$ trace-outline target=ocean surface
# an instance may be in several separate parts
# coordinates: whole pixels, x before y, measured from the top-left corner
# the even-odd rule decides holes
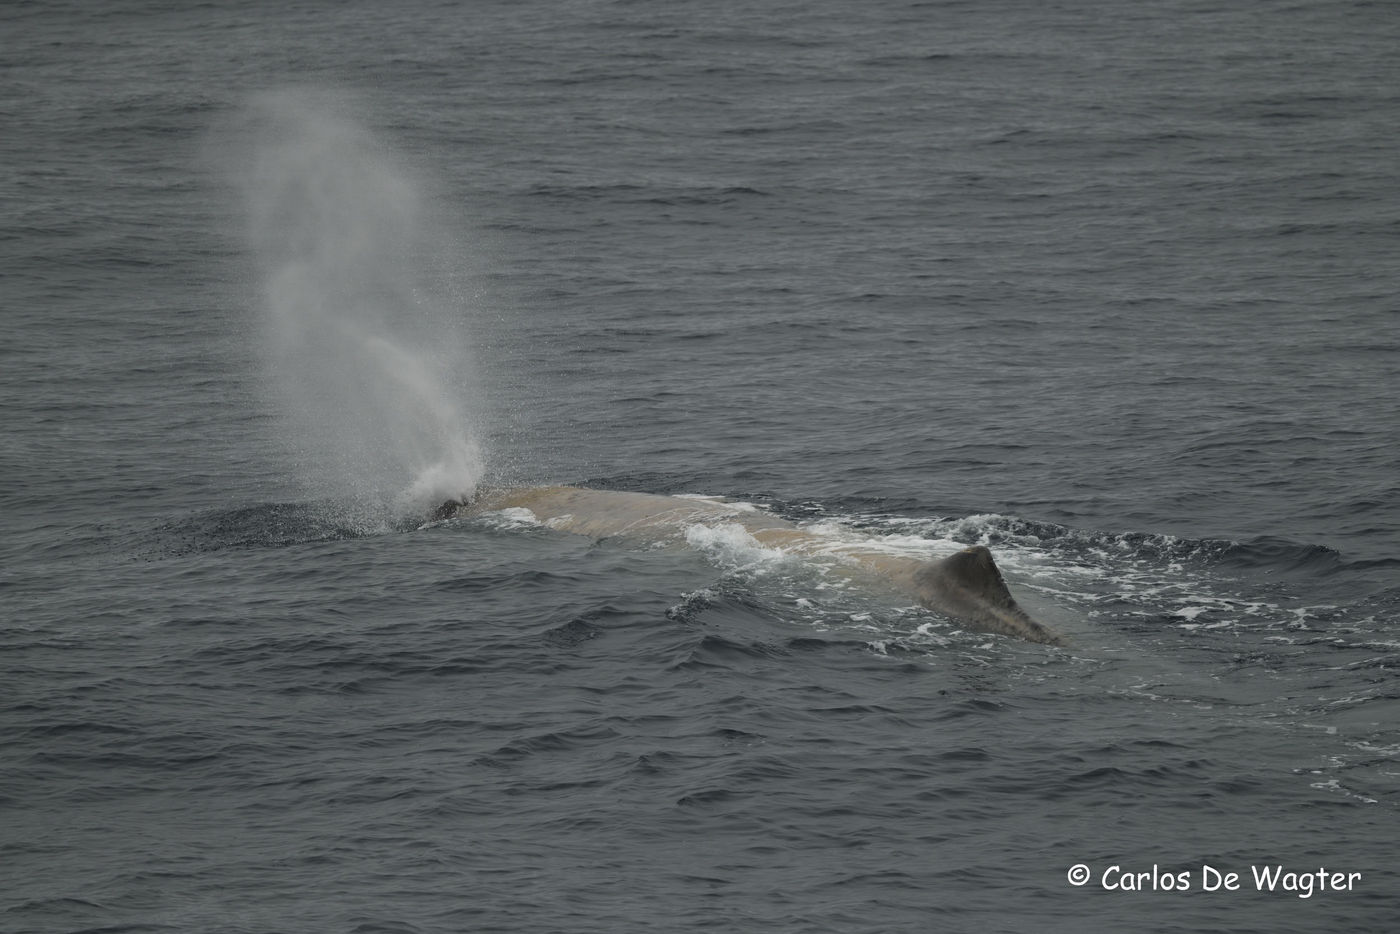
[[[1400,57],[1400,14],[1372,2],[740,2],[51,3],[0,6],[0,932],[789,932],[1382,932],[1400,920],[1400,414]],[[725,533],[670,548],[556,532],[516,513],[427,522],[432,504],[488,487],[535,482],[734,498],[827,533],[933,558],[975,542],[990,546],[1022,605],[1068,638],[1064,649],[972,632],[899,596]]]

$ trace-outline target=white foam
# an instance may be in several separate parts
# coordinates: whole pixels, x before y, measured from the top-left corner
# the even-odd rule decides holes
[[[521,507],[509,507],[504,509],[478,514],[475,519],[495,528],[510,529],[537,527],[542,525],[536,514],[527,508]]]
[[[1309,783],[1311,788],[1332,793],[1340,794],[1346,797],[1355,799],[1368,804],[1378,804],[1378,799],[1353,791],[1344,786],[1340,780],[1334,778],[1325,781]]]
[[[723,566],[751,568],[758,565],[773,564],[787,559],[788,555],[781,550],[765,546],[752,536],[743,526],[736,523],[725,522],[711,525],[698,523],[686,526],[685,537],[687,543]]]

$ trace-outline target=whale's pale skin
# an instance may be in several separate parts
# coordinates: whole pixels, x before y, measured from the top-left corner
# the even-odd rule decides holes
[[[1065,644],[1059,634],[1033,620],[1013,599],[988,549],[973,545],[942,560],[927,561],[842,542],[745,505],[715,500],[559,486],[490,490],[481,493],[466,504],[446,502],[434,517],[470,516],[514,508],[525,508],[550,528],[597,538],[625,536],[658,540],[681,536],[689,526],[737,524],[763,546],[798,555],[833,557],[880,577],[917,599],[921,605],[953,618],[970,630],[998,633],[1052,646]]]

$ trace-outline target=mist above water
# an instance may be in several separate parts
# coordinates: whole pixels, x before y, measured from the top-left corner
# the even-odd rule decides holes
[[[258,260],[264,295],[266,356],[289,441],[311,493],[345,504],[358,521],[380,522],[422,513],[446,498],[469,498],[483,474],[483,454],[469,426],[464,386],[468,385],[466,347],[460,312],[431,287],[442,242],[428,218],[421,189],[395,155],[345,112],[344,104],[321,94],[283,91],[258,97],[240,118],[228,152],[246,199],[249,239]]]

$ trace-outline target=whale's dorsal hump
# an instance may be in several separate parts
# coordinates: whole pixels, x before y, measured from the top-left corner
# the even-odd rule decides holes
[[[958,552],[936,563],[930,571],[943,579],[946,586],[956,587],[981,600],[998,607],[1017,607],[1015,602],[989,549],[977,544]]]
[[[921,602],[926,606],[954,617],[976,630],[1002,633],[1035,642],[1056,645],[1064,644],[1060,636],[1031,618],[1017,603],[1011,594],[990,552],[985,546],[969,547],[943,560],[931,562],[915,573],[914,578]]]

